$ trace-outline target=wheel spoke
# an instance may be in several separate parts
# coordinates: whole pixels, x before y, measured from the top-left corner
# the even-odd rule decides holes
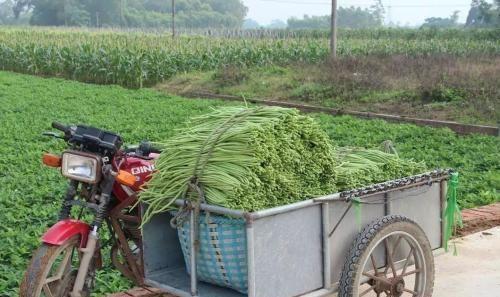
[[[403,288],[403,291],[409,293],[413,295],[411,296],[416,296],[418,293],[411,290],[405,288],[404,290]]]
[[[404,277],[418,273],[422,270],[419,269],[415,269],[415,270],[408,272],[406,272],[400,275],[401,278],[405,278]]]
[[[67,273],[68,269],[68,267],[71,267],[71,261],[70,263],[71,258],[71,254],[68,249],[67,251],[66,249],[64,256],[64,257],[58,268],[57,272],[55,276],[57,279],[61,279],[64,274]]]
[[[413,248],[414,247],[410,246],[410,250],[408,255],[406,259],[405,260],[405,265],[404,263],[402,274],[405,274],[407,268],[409,263],[410,257],[412,256],[413,252]]]
[[[396,277],[397,275],[397,274],[394,262],[392,257],[392,253],[391,253],[389,248],[389,244],[387,240],[389,238],[385,238],[387,239],[384,239],[384,244],[386,249],[388,261],[390,265],[391,269],[393,273],[393,276]]]
[[[56,275],[57,276],[50,277],[46,279],[44,283],[47,284],[53,283],[53,282],[61,280],[61,277]]]
[[[72,265],[73,261],[73,260],[75,252],[75,251],[79,252],[78,251],[76,247],[73,247],[71,251],[71,255],[70,262]]]
[[[419,270],[421,269],[417,269],[410,272],[407,272],[401,275],[400,277],[404,278],[405,277],[410,275],[415,274],[421,271]]]
[[[382,282],[390,285],[391,283],[388,279],[369,274],[370,273],[363,272],[363,275],[374,280]]]
[[[399,246],[400,243],[402,239],[402,236],[398,236],[398,238],[393,248],[392,253],[394,255],[396,251]]]
[[[49,286],[47,285],[49,284],[45,284],[43,285],[43,289],[44,293],[48,296],[46,297],[54,297],[54,296],[51,291]]]
[[[387,265],[384,270],[384,274],[387,278],[387,274],[389,269],[389,265]]]
[[[375,259],[373,254],[374,253],[370,254],[370,257],[374,271],[375,275],[379,274],[378,273],[378,268],[377,268]]]

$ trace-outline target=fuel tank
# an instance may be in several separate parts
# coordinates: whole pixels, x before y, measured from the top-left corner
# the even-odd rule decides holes
[[[151,176],[155,169],[154,164],[155,160],[159,157],[159,154],[151,154],[148,156],[152,159],[147,160],[135,157],[128,157],[124,159],[119,169],[130,173],[136,177],[136,183],[130,187],[115,183],[113,190],[116,197],[121,201],[125,200],[131,195],[140,191],[142,186],[148,181],[150,180]]]

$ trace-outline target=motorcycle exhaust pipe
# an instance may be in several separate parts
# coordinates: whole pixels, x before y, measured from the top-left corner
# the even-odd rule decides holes
[[[82,297],[82,291],[85,284],[85,279],[86,279],[90,263],[94,255],[98,240],[99,239],[97,231],[97,226],[94,226],[94,228],[90,234],[88,238],[86,247],[79,250],[83,253],[83,254],[73,288],[73,289],[70,295],[72,297]]]

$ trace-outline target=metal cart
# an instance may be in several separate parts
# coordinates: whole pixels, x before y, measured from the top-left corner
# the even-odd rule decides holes
[[[248,270],[248,294],[243,294],[233,290],[201,282],[197,279],[195,247],[191,246],[191,275],[188,274],[179,242],[177,231],[170,227],[171,214],[167,213],[157,215],[143,227],[143,252],[146,284],[179,296],[222,297],[282,297],[301,296],[305,297],[328,296],[336,292],[342,297],[353,296],[431,296],[434,277],[433,255],[441,251],[444,244],[442,214],[446,203],[447,181],[450,175],[450,170],[437,170],[428,173],[374,185],[359,189],[330,195],[280,207],[249,213],[202,204],[201,211],[244,219],[246,223],[246,243]],[[193,211],[190,216],[191,228],[195,225]],[[185,201],[176,201],[180,207]]]

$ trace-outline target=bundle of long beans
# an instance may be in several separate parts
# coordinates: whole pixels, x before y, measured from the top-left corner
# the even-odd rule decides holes
[[[164,150],[156,164],[157,170],[139,199],[149,205],[143,221],[148,221],[154,214],[171,210],[176,199],[185,199],[195,201],[203,199],[208,203],[234,209],[253,211],[290,203],[314,196],[335,192],[335,168],[337,164],[333,154],[333,147],[326,133],[310,118],[299,114],[297,110],[274,107],[259,107],[253,108],[229,107],[215,110],[211,113],[193,119],[174,137],[162,144]],[[193,185],[202,190],[202,196],[199,191],[193,190]]]
[[[388,153],[375,149],[353,148],[336,148],[336,154],[339,158],[340,164],[337,168],[336,183],[337,187],[341,190],[348,190],[390,180],[421,173],[426,170],[426,165],[421,162],[417,162],[410,160],[400,159],[397,154],[394,148],[390,150],[394,153]]]
[[[162,144],[164,150],[156,164],[157,171],[141,195],[140,200],[148,205],[144,219],[145,223],[155,214],[173,209],[173,202],[177,199],[183,199],[211,204],[239,210],[254,211],[292,203],[312,197],[365,186],[376,183],[421,173],[426,170],[425,164],[399,158],[392,144],[389,154],[376,149],[352,148],[335,148],[326,134],[310,117],[300,115],[297,110],[274,107],[258,107],[254,108],[226,107],[193,119],[174,137]]]

